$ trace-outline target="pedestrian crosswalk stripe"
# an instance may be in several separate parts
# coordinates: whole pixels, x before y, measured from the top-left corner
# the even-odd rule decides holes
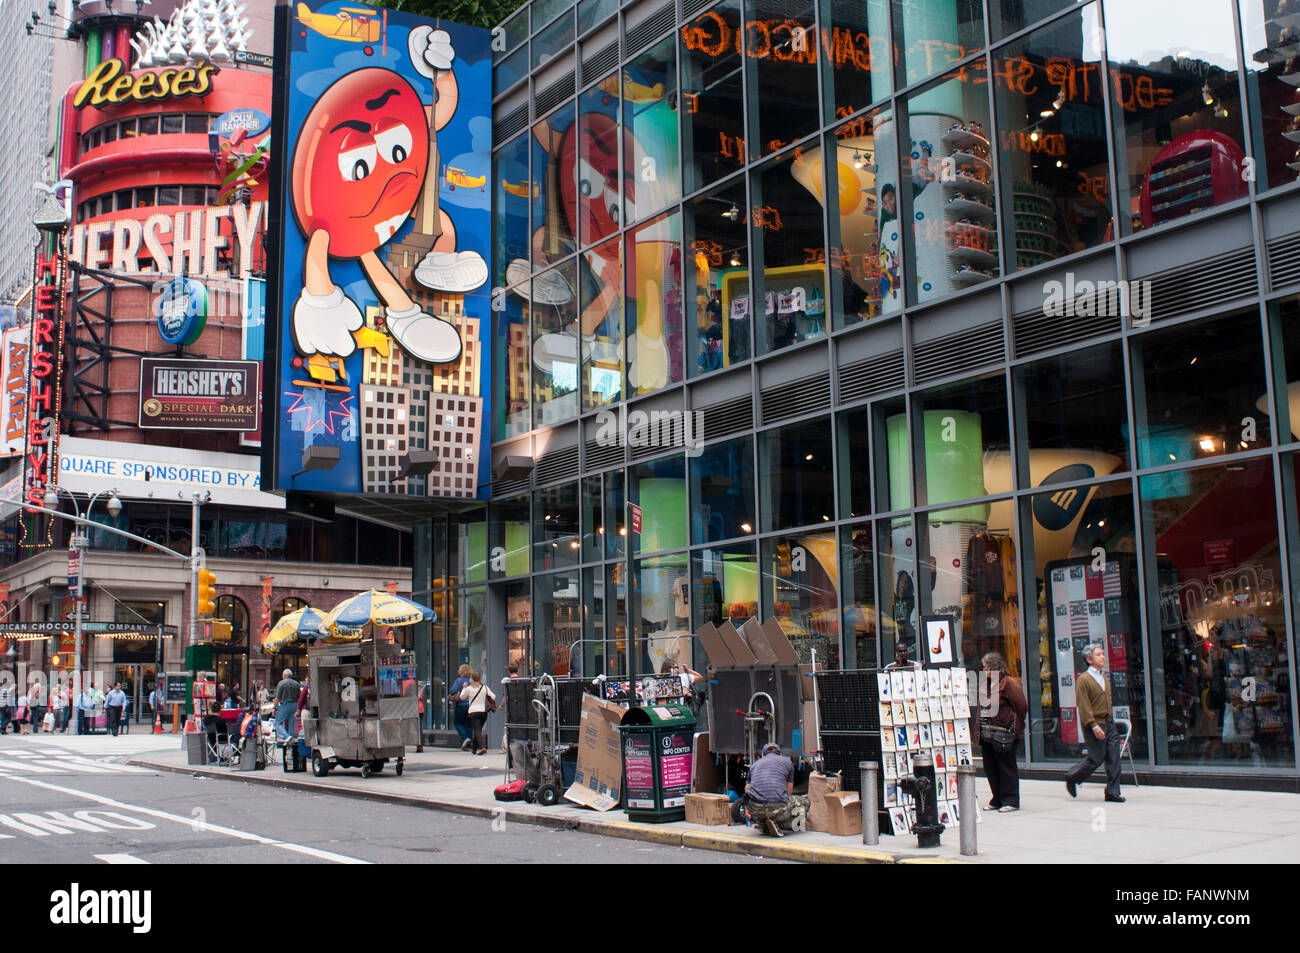
[[[34,773],[60,773],[57,769],[38,766],[47,762],[41,762],[27,761],[23,762],[0,759],[0,769]]]
[[[92,855],[95,859],[100,860],[107,864],[146,865],[150,862],[129,854],[121,853],[115,854],[98,854]]]

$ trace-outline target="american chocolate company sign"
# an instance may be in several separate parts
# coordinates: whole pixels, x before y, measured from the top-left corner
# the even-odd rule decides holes
[[[260,430],[258,361],[227,361],[142,358],[141,365],[139,424],[141,428],[248,432]]]

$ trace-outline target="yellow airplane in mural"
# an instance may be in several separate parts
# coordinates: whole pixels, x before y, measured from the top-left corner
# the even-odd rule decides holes
[[[445,173],[446,180],[452,187],[469,188],[478,188],[484,186],[486,182],[486,175],[475,177],[469,175],[465,170],[449,166],[445,166]]]
[[[342,7],[335,13],[317,13],[309,9],[306,4],[300,2],[297,6],[297,20],[312,30],[324,36],[350,42],[377,43],[383,34],[383,25],[377,10],[363,7]]]
[[[624,70],[622,74],[623,85],[621,93],[622,97],[633,103],[641,103],[658,101],[663,98],[665,86],[662,82],[650,86],[636,82],[628,71]],[[619,80],[618,76],[612,75],[605,80],[597,84],[597,88],[615,97],[620,96]]]

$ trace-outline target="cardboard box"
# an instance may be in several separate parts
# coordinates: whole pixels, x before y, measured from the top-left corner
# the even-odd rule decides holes
[[[690,823],[711,826],[729,825],[730,821],[730,801],[727,795],[700,793],[692,793],[685,796],[685,820]]]
[[[721,789],[724,781],[723,771],[715,762],[715,758],[710,747],[710,733],[702,732],[694,735],[693,780],[693,791],[701,793],[715,793]]]
[[[565,793],[565,800],[603,812],[616,808],[620,802],[622,774],[622,765],[619,726],[626,711],[622,706],[586,694],[583,698],[580,721],[579,750],[574,782]]]
[[[842,784],[842,776],[838,772],[833,775],[814,773],[810,776],[808,784],[809,814],[807,821],[807,829],[811,831],[829,831],[829,809],[825,801],[825,796],[840,791]]]
[[[838,836],[861,835],[862,831],[861,804],[859,794],[855,792],[845,792],[841,791],[825,795],[823,800],[827,809],[828,826],[827,832]]]
[[[809,754],[817,750],[818,730],[818,721],[819,715],[816,702],[808,700],[802,702],[803,711],[802,736],[802,747],[804,752]]]

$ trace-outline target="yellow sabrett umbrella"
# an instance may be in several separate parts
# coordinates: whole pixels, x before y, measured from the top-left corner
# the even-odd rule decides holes
[[[284,616],[270,629],[263,641],[262,646],[264,654],[273,654],[289,643],[298,639],[318,638],[325,634],[319,627],[325,615],[319,610],[309,607],[303,607]]]
[[[372,589],[341,601],[320,622],[320,633],[328,633],[336,638],[342,635],[358,632],[367,624],[396,627],[413,625],[420,622],[436,620],[436,615],[432,609],[414,601],[397,595]]]

